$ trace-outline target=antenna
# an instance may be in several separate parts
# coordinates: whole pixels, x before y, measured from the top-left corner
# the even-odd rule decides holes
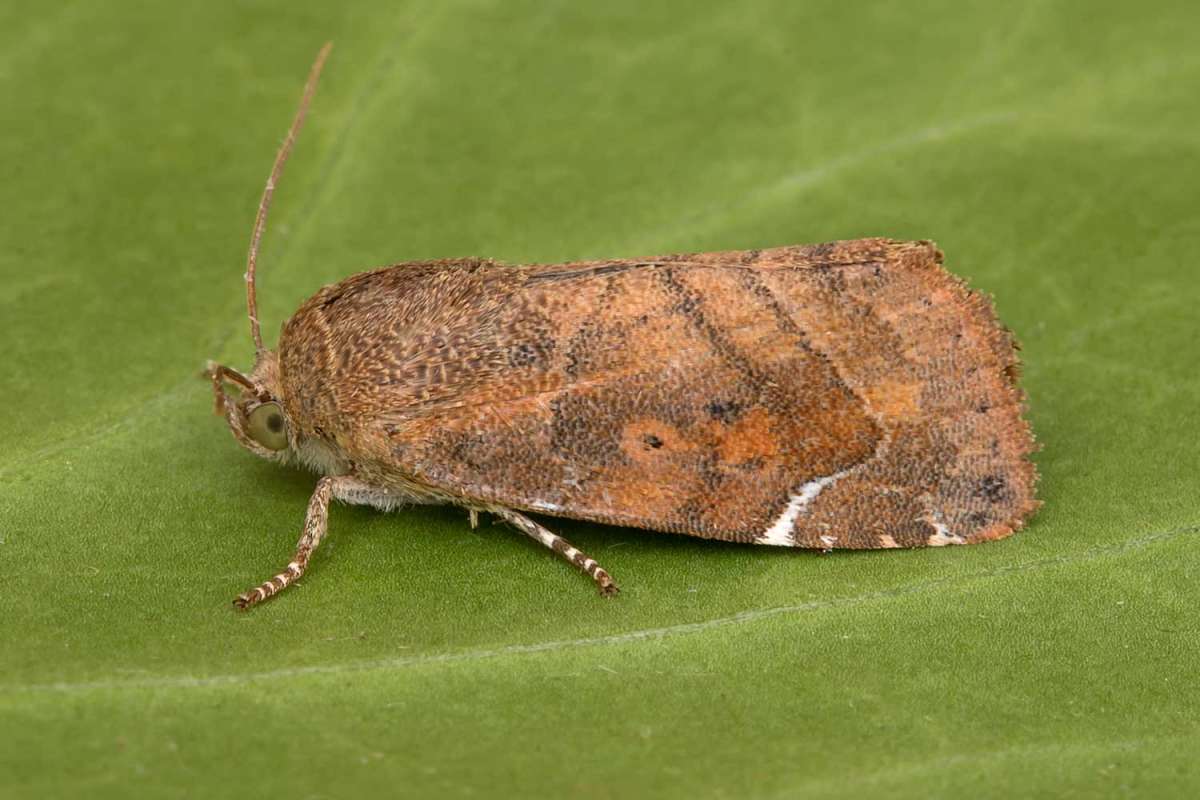
[[[333,44],[328,41],[320,50],[311,68],[298,109],[285,139],[278,152],[261,198],[251,239],[245,276],[247,292],[247,304],[251,330],[257,355],[264,351],[257,311],[255,277],[255,270],[261,239],[274,190],[302,126],[311,100],[315,92],[320,74]]]

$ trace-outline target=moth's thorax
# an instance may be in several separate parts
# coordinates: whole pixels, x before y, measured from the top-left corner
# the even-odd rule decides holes
[[[414,263],[362,273],[324,288],[308,299],[284,325],[279,344],[280,387],[287,411],[305,435],[316,435],[347,449],[362,444],[361,438],[375,432],[363,424],[386,415],[401,415],[436,396],[461,393],[467,371],[484,372],[497,365],[475,363],[471,355],[481,351],[481,340],[496,336],[490,322],[510,283],[520,275],[519,270],[497,270],[487,261],[464,260]]]

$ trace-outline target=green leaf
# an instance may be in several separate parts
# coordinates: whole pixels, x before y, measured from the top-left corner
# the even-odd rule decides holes
[[[1196,199],[1200,13],[1187,3],[640,3],[479,2],[9,5],[0,11],[0,342],[3,346],[0,487],[0,796],[538,796],[543,797],[1190,796],[1200,792],[1197,579],[1200,574],[1200,345]],[[1022,340],[1045,507],[1024,532],[996,544],[938,550],[824,555],[728,545],[584,524],[559,527],[622,582],[622,596],[602,602],[586,579],[502,525],[471,530],[462,511],[421,507],[390,514],[337,506],[329,537],[300,586],[246,615],[228,601],[287,562],[315,477],[257,461],[231,441],[198,374],[207,358],[250,366],[241,272],[256,199],[314,53],[326,38],[336,43],[312,116],[279,191],[260,266],[262,315],[267,336],[320,285],[380,263],[469,255],[538,262],[778,245],[871,235],[937,239],[951,269],[995,296],[1000,315]]]

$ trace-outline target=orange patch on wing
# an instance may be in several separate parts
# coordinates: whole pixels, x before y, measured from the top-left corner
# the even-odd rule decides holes
[[[920,405],[921,384],[916,382],[887,380],[862,389],[871,410],[892,419],[910,419],[919,417],[922,413]]]
[[[695,495],[700,489],[699,479],[675,484],[658,481],[635,480],[617,470],[609,469],[603,472],[601,481],[605,488],[601,510],[607,512],[623,509],[636,509],[648,519],[670,514],[689,498]]]
[[[778,453],[778,445],[772,429],[773,416],[765,409],[758,406],[749,411],[733,425],[721,432],[720,455],[723,462],[733,465],[745,463],[758,458],[772,458]]]

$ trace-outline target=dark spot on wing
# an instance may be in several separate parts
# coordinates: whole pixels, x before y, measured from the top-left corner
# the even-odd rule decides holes
[[[975,496],[985,498],[992,503],[997,503],[1003,500],[1005,496],[1006,482],[1004,478],[998,475],[989,475],[982,478],[979,482],[974,492]]]
[[[520,343],[509,348],[508,358],[510,366],[519,367],[524,367],[533,364],[537,359],[537,353],[533,345],[526,343]]]
[[[658,449],[662,447],[664,443],[661,438],[653,434],[645,434],[642,438],[643,443],[647,449]]]
[[[727,424],[733,421],[742,413],[743,409],[742,405],[736,401],[732,400],[721,401],[715,400],[706,405],[706,410],[713,419]]]

